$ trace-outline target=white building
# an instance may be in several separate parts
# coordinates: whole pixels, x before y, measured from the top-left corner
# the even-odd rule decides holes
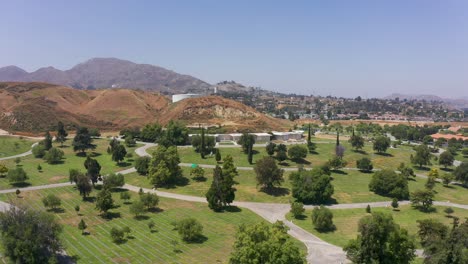
[[[176,94],[172,95],[172,101],[173,103],[186,99],[191,98],[195,98],[203,96],[204,95],[198,94]]]

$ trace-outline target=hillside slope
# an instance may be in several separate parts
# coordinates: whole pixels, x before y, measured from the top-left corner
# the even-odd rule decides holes
[[[105,130],[117,130],[127,127],[141,127],[148,123],[157,122],[166,124],[171,120],[179,120],[189,125],[199,123],[224,126],[227,131],[239,131],[243,130],[260,131],[279,130],[288,126],[289,122],[268,117],[247,106],[235,101],[215,96],[187,99],[174,104],[170,103],[168,98],[157,93],[139,90],[121,89],[81,90],[52,84],[33,82],[26,83],[14,82],[0,83],[0,128],[12,131],[37,132],[54,129],[58,121],[62,121],[69,127],[83,126],[96,127]]]
[[[9,66],[0,68],[0,81],[20,82],[47,82],[80,89],[117,88],[129,88],[164,92],[169,94],[190,92],[205,93],[211,91],[211,85],[191,76],[180,74],[164,68],[147,64],[137,64],[129,61],[112,58],[95,58],[79,64],[68,70],[63,71],[52,67],[47,67],[41,68],[36,71],[29,73],[15,66]]]

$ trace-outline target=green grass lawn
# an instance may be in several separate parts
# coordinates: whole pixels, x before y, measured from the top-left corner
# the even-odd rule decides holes
[[[0,158],[12,156],[23,153],[31,149],[31,146],[35,141],[29,139],[16,137],[4,136],[0,136]]]
[[[189,202],[164,198],[160,198],[159,211],[146,213],[144,219],[136,220],[129,212],[129,204],[124,204],[119,198],[120,193],[116,192],[112,195],[117,206],[110,212],[119,215],[111,220],[102,218],[96,209],[94,203],[82,201],[77,190],[72,187],[60,188],[21,193],[21,198],[17,198],[14,194],[0,196],[2,200],[18,200],[36,208],[44,208],[41,202],[41,198],[49,194],[54,194],[61,197],[63,212],[55,214],[60,223],[64,225],[64,230],[62,236],[67,254],[78,259],[78,263],[111,263],[115,262],[136,263],[227,263],[235,238],[235,234],[239,225],[244,223],[249,224],[265,221],[249,210],[235,207],[231,212],[215,213],[210,210],[206,204]],[[203,233],[206,239],[201,243],[186,243],[181,240],[177,232],[173,229],[172,222],[188,217],[196,218],[204,226]],[[130,239],[121,244],[112,243],[109,233],[112,227],[123,227],[128,225],[132,230]],[[77,226],[81,218],[88,224],[89,235],[83,236]],[[150,232],[147,224],[152,219],[156,224],[157,232]],[[179,253],[174,252],[172,241],[177,241]],[[80,216],[73,210],[76,205],[80,206]],[[136,200],[139,194],[131,192],[132,200]],[[305,246],[295,239],[301,248],[305,253]],[[90,196],[97,195],[94,190]]]
[[[62,161],[64,163],[51,165],[46,163],[43,159],[34,158],[33,154],[22,158],[20,164],[27,173],[29,177],[28,183],[32,185],[38,185],[64,182],[68,181],[69,169],[75,168],[84,171],[84,166],[83,164],[86,157],[80,156],[73,152],[73,148],[68,145],[72,143],[70,139],[62,149],[65,153],[65,157]],[[93,158],[97,159],[101,166],[101,174],[106,174],[129,168],[133,166],[133,158],[126,159],[119,165],[112,161],[111,156],[107,152],[107,148],[109,143],[109,139],[95,139],[94,142],[98,147],[93,151],[89,151]],[[0,178],[0,189],[4,189],[13,188],[6,178]],[[12,159],[1,162],[9,168],[14,168],[16,165]],[[135,158],[136,154],[134,153],[135,147],[131,148],[127,148],[127,153],[132,153]],[[42,167],[42,172],[37,171],[37,167],[40,163]],[[57,148],[59,144],[54,143]]]
[[[332,232],[322,233],[318,232],[313,226],[311,218],[311,210],[306,210],[305,215],[306,217],[302,219],[295,219],[289,214],[287,215],[287,219],[291,220],[296,224],[311,233],[330,243],[341,247],[345,246],[350,239],[356,238],[358,225],[359,220],[367,214],[364,208],[358,209],[338,209],[332,210],[333,214],[333,221],[336,227],[336,230]],[[416,236],[418,226],[416,221],[419,220],[431,218],[442,222],[447,225],[451,225],[452,219],[445,216],[443,211],[445,207],[436,206],[436,212],[430,213],[424,213],[412,208],[410,205],[400,206],[400,211],[393,211],[391,207],[387,208],[372,208],[372,211],[386,212],[392,215],[395,222],[400,225],[400,227],[407,229],[410,234]],[[468,216],[468,210],[454,208],[454,213],[453,215],[463,219]]]
[[[350,144],[346,141],[341,141],[341,145],[345,147],[345,154],[344,158],[348,163],[346,167],[356,167],[356,161],[364,157],[371,159],[374,165],[374,168],[381,168],[396,169],[401,162],[409,163],[410,155],[414,152],[411,147],[401,146],[395,149],[392,148],[387,151],[387,154],[381,155],[373,152],[371,143],[367,143],[363,149],[363,151],[357,152],[353,150]],[[329,143],[317,143],[316,154],[308,154],[304,161],[302,163],[305,167],[318,166],[322,165],[335,155],[335,142]],[[193,148],[187,147],[183,147],[178,150],[182,162],[185,163],[206,164],[215,165],[216,163],[214,156],[208,156],[204,159],[201,158],[199,153],[196,153]],[[243,153],[240,147],[236,148],[220,148],[222,157],[229,155],[233,157],[235,165],[241,167],[246,167],[253,166],[248,163],[247,159],[247,155]],[[267,155],[265,147],[254,147],[253,163]],[[282,163],[281,167],[297,167],[299,164],[289,159]],[[150,149],[147,153],[151,153],[154,149]]]

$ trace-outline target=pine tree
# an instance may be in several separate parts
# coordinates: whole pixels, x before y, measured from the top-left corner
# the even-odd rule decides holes
[[[63,146],[63,144],[66,140],[66,138],[68,135],[64,127],[64,124],[60,121],[59,120],[57,127],[56,141],[62,144],[60,145]]]
[[[231,173],[223,174],[222,169],[217,165],[213,173],[213,181],[206,195],[207,200],[209,205],[209,208],[215,211],[220,211],[226,206],[233,202],[235,195],[235,188],[233,188],[234,180]]]
[[[336,146],[339,146],[340,144],[339,135],[339,131],[337,131],[337,137],[336,142]]]
[[[52,148],[52,138],[48,130],[45,135],[45,139],[42,141],[44,146],[46,150],[48,150]]]
[[[201,145],[200,154],[202,159],[206,158],[205,157],[205,136],[204,129],[205,128],[201,127]]]

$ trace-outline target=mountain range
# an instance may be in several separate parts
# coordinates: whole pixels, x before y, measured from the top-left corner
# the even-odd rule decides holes
[[[180,74],[164,68],[147,64],[139,64],[124,60],[113,58],[94,58],[77,65],[68,70],[63,71],[52,67],[47,67],[41,68],[33,72],[28,72],[16,66],[9,66],[0,68],[0,81],[7,82],[43,82],[71,87],[79,89],[120,88],[138,89],[161,92],[165,94],[186,93],[211,93],[213,87],[209,84],[192,76]]]
[[[435,95],[421,94],[404,94],[394,93],[390,95],[383,98],[386,99],[393,99],[398,98],[401,100],[405,99],[410,100],[419,100],[432,101],[441,102],[445,103],[448,107],[452,108],[463,109],[468,108],[468,97],[461,97],[456,99],[448,98],[443,98]]]

